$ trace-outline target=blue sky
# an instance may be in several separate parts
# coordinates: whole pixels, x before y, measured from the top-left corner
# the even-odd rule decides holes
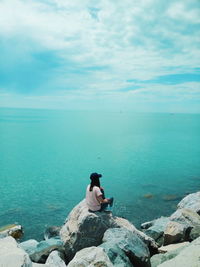
[[[185,0],[181,1],[171,0],[166,1],[154,0],[84,0],[0,0],[0,107],[45,108],[79,110],[125,110],[159,112],[200,112],[200,0]]]

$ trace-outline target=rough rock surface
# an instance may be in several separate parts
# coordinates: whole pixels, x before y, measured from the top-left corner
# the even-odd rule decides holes
[[[62,253],[63,248],[63,244],[61,240],[52,238],[45,241],[41,241],[37,246],[34,251],[32,251],[29,255],[32,261],[39,263],[45,263],[45,262],[49,255],[53,250],[60,250]]]
[[[167,261],[157,266],[162,267],[200,267],[200,237],[199,237],[190,244],[190,245],[183,249],[181,251],[177,256],[170,260]]]
[[[190,244],[190,242],[182,242],[180,243],[172,244],[160,247],[159,250],[160,253],[164,253],[172,251],[182,247],[186,247],[185,246]]]
[[[183,224],[179,223],[175,221],[170,221],[167,225],[164,232],[164,245],[166,245],[179,242],[186,240],[187,240],[186,235],[187,226],[186,226]]]
[[[115,267],[131,267],[133,266],[128,257],[122,249],[120,249],[118,245],[113,242],[106,242],[102,244],[98,247],[102,247]]]
[[[111,262],[109,258],[103,249],[104,248],[98,247],[96,247],[92,246],[94,247],[85,248],[76,253],[75,257],[73,259],[67,266],[70,267],[112,267],[114,266]]]
[[[63,240],[65,248],[65,253],[68,261],[70,261],[77,252],[83,248],[93,246],[97,246],[101,244],[103,236],[106,230],[110,228],[118,228],[122,227],[134,232],[143,239],[145,243],[155,251],[158,249],[154,240],[135,228],[130,222],[122,218],[115,217],[109,212],[89,212],[84,199],[72,210],[60,232],[61,239]]]
[[[38,244],[39,244],[39,242],[33,239],[31,239],[20,243],[19,246],[20,247],[24,250],[30,255],[31,254],[33,254],[36,249]]]
[[[3,237],[11,236],[16,239],[20,239],[23,235],[23,230],[21,225],[11,224],[12,225],[7,225],[5,226],[0,228],[0,238],[5,238]]]
[[[193,210],[193,211],[198,213],[200,216],[200,191],[192,194],[190,194],[188,195],[179,202],[178,207],[178,208],[183,209],[181,208],[185,208]]]
[[[169,222],[170,221],[168,217],[161,217],[157,219],[152,221],[151,223],[149,222],[148,221],[148,225],[152,225],[147,229],[146,228],[145,232],[148,236],[152,237],[160,246],[163,242],[163,241],[162,237],[164,233],[166,227]],[[147,225],[146,226],[147,228]]]
[[[13,237],[6,237],[2,239],[0,239],[0,266],[5,267],[32,267],[32,263],[27,253],[19,247],[17,243]]]
[[[81,201],[70,213],[64,226],[61,228],[60,235],[64,243],[66,256],[68,257],[68,260],[71,260],[77,251],[81,250],[83,248],[92,246],[96,246],[100,245],[103,237],[104,232],[111,227],[118,227],[111,213],[109,212],[89,212],[85,200]]]
[[[66,265],[64,261],[61,256],[60,252],[56,250],[54,251],[52,251],[47,260],[45,265],[48,265],[45,267],[66,267]]]
[[[170,216],[170,220],[178,222],[188,226],[192,228],[197,225],[197,226],[200,225],[200,217],[197,213],[190,209],[188,209],[182,208],[184,209],[179,209]]]
[[[172,250],[165,253],[155,254],[157,255],[152,256],[150,260],[151,264],[151,267],[156,267],[160,264],[171,259],[175,258],[184,248],[188,246],[188,244],[185,244],[185,245]]]
[[[103,242],[105,242],[99,247],[103,247],[107,252],[113,248],[113,252],[114,250],[115,252],[118,247],[118,251],[122,250],[129,259],[131,263],[135,266],[140,267],[149,267],[150,265],[150,254],[149,250],[147,246],[137,235],[130,231],[124,228],[115,228],[111,229],[108,229],[105,233],[103,238]],[[109,259],[113,260],[113,257]],[[114,265],[116,265],[114,260]]]
[[[151,255],[158,253],[158,246],[153,238],[152,238],[141,231],[140,231],[132,224],[127,220],[123,218],[117,217],[115,217],[115,221],[120,228],[124,228],[131,231],[132,232],[138,236],[148,247]]]

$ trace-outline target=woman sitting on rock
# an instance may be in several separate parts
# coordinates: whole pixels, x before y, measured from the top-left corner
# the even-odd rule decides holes
[[[105,198],[104,191],[100,184],[99,178],[103,176],[102,175],[97,173],[93,173],[90,175],[91,183],[87,186],[86,195],[86,201],[89,211],[95,212],[96,211],[110,211],[110,209],[108,206],[108,204],[111,208],[113,203],[113,198]]]

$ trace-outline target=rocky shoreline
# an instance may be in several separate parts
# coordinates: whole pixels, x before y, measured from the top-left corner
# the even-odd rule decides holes
[[[45,231],[44,240],[39,242],[33,239],[22,242],[19,241],[23,234],[23,228],[19,225],[10,225],[0,229],[0,267],[35,267],[39,266],[48,267],[88,267],[86,266],[105,267],[115,266],[120,267],[169,267],[200,267],[200,191],[188,195],[180,201],[175,212],[170,217],[161,217],[152,221],[143,223],[140,230],[127,220],[116,216],[109,212],[89,212],[86,205],[85,200],[81,201],[69,214],[64,224],[60,227],[54,226],[50,227]]]

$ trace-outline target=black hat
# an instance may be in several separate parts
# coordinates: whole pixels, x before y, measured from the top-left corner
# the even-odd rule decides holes
[[[100,174],[96,173],[92,173],[90,176],[91,181],[93,179],[101,178],[103,176]]]

